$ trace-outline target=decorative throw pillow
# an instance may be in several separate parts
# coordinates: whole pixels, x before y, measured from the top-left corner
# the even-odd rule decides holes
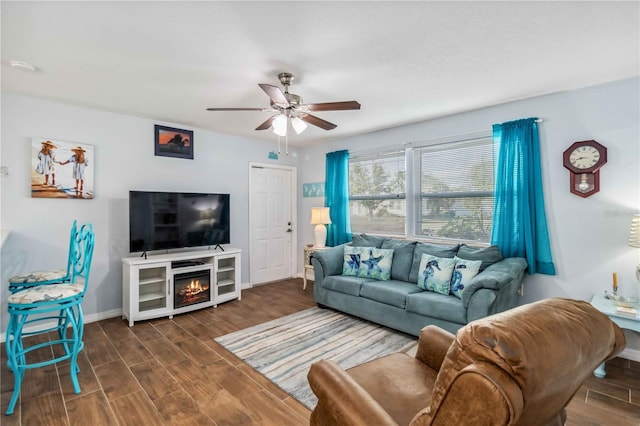
[[[481,260],[465,260],[456,256],[454,259],[456,261],[451,280],[451,292],[459,298],[462,298],[462,294],[465,287],[479,272],[482,262]]]
[[[343,270],[341,274],[351,276],[357,276],[361,263],[361,254],[367,252],[374,247],[356,247],[348,245],[344,247],[344,255]]]
[[[409,282],[416,283],[418,282],[419,271],[421,271],[420,266],[423,253],[442,258],[453,258],[457,253],[459,245],[455,245],[447,246],[424,243],[417,243],[414,250],[412,262],[409,275]]]
[[[427,254],[422,254],[419,270],[417,285],[424,290],[433,291],[441,294],[450,295],[450,283],[454,267],[456,263],[455,258],[442,258]]]
[[[358,276],[361,277],[370,278],[378,280],[390,280],[394,249],[381,249],[373,247],[364,248],[360,247],[364,252],[360,254],[360,266],[358,272]]]

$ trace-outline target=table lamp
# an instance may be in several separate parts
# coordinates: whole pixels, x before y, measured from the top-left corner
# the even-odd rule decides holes
[[[327,232],[325,224],[332,224],[330,217],[329,208],[327,207],[315,207],[311,209],[311,217],[310,224],[315,225],[315,247],[321,248],[325,247],[326,238]]]
[[[632,219],[630,230],[630,234],[628,244],[632,247],[640,248],[640,214],[635,214]],[[640,262],[636,267],[635,274],[640,286]]]

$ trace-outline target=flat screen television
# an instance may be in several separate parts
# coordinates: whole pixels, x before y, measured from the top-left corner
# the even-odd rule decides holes
[[[217,246],[230,243],[230,194],[200,193],[134,191],[129,191],[129,220],[130,252],[141,252],[203,246]]]

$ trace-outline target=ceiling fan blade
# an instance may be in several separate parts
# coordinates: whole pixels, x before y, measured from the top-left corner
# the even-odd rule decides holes
[[[273,120],[279,115],[274,115],[258,126],[255,130],[265,130],[271,127]]]
[[[356,101],[345,101],[341,102],[334,102],[322,103],[306,104],[302,106],[307,107],[309,111],[326,111],[349,110],[359,110],[362,106]]]
[[[272,109],[262,108],[207,108],[207,111],[269,111]]]
[[[282,90],[279,87],[267,84],[259,84],[260,88],[267,94],[274,103],[285,107],[290,105]]]
[[[331,130],[337,127],[337,125],[329,122],[318,117],[308,114],[307,115],[301,116],[300,117],[303,121],[321,128],[325,130]]]

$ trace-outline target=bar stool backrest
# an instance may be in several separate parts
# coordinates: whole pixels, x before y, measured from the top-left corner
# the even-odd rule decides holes
[[[95,237],[91,224],[83,224],[72,236],[70,252],[71,257],[69,265],[71,275],[70,280],[71,283],[77,283],[83,280],[84,288],[83,292],[86,291],[88,283],[91,266],[94,247]]]

